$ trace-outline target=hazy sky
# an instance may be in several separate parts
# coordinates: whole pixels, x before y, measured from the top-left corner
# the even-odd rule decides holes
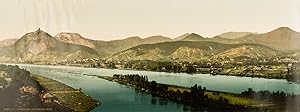
[[[19,38],[27,32],[34,31],[40,27],[44,30],[48,32],[53,36],[60,32],[76,32],[81,34],[85,37],[94,39],[107,40],[118,39],[133,36],[138,36],[145,37],[155,35],[162,35],[170,37],[175,37],[185,33],[194,32],[206,37],[210,37],[224,32],[231,31],[267,32],[281,26],[287,26],[295,30],[300,31],[300,0],[0,0],[0,39],[9,38]]]

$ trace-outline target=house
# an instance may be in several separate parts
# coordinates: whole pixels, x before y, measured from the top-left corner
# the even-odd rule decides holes
[[[12,81],[12,78],[5,78],[6,81],[9,85]]]
[[[48,103],[54,102],[55,98],[54,100],[54,96],[49,93],[47,93],[41,96],[43,97],[41,98],[43,102]]]

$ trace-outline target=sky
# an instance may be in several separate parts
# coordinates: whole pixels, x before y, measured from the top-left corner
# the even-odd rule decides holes
[[[300,32],[300,0],[0,0],[0,39],[15,38],[19,38],[26,33],[34,31],[40,28],[54,36],[58,33],[63,32],[76,32],[87,38],[101,40],[111,40],[120,39],[133,36],[147,37],[155,35],[161,35],[174,38],[185,33],[197,33],[205,37],[211,37],[224,32],[234,31],[241,32],[245,31],[262,33],[267,32],[282,26],[289,27]]]

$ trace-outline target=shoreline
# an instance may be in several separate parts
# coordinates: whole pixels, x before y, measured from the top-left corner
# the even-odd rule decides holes
[[[32,74],[32,76],[42,87],[46,94],[48,93],[56,99],[57,99],[57,103],[63,106],[72,110],[73,111],[90,111],[101,104],[99,102],[95,100],[90,96],[87,95],[82,92],[80,88],[79,89],[75,89],[69,86],[62,83],[46,77],[34,74]]]
[[[258,78],[273,79],[282,79],[287,80],[290,82],[295,82],[300,83],[300,82],[294,81],[289,80],[285,77],[288,75],[284,75],[277,73],[271,75],[263,74],[257,75],[259,74],[251,74],[253,75],[247,74],[242,73],[244,72],[227,73],[219,72],[219,73],[214,70],[219,68],[212,68],[212,71],[215,71],[211,73],[207,71],[199,71],[191,73],[185,72],[174,72],[162,71],[158,71],[143,69],[134,69],[118,68],[102,68],[105,69],[109,69],[126,70],[143,71],[159,72],[172,73],[184,73],[193,75],[194,74],[207,74],[214,75],[225,76],[229,76],[246,77]],[[66,66],[77,67],[92,68],[96,68],[98,67],[93,67],[87,66],[90,64],[56,64],[60,66]],[[38,63],[34,65],[49,65],[56,66],[56,65],[48,64],[38,64]],[[206,69],[210,69],[208,68],[203,68]],[[275,69],[274,71],[276,71]]]
[[[197,74],[209,74],[215,76],[228,76],[245,77],[257,78],[272,79],[278,79],[287,80],[288,82],[292,82],[300,84],[300,80],[294,80],[288,79],[289,76],[293,76],[294,75],[281,74],[277,73],[273,74],[246,74],[241,71],[242,72],[230,73],[224,73],[222,72],[218,73],[214,72],[212,73],[200,71],[192,73],[182,72],[175,72],[161,71],[157,71],[142,69],[141,70],[137,69],[133,69],[117,68],[102,68],[105,69],[109,69],[126,70],[143,71],[159,72],[172,73],[184,73],[192,75]],[[55,65],[49,64],[41,64],[37,63],[33,65],[42,65],[63,66],[79,67],[88,68],[95,68],[100,69],[96,67],[90,67],[89,64],[59,64]],[[213,68],[213,71],[215,71],[216,68]],[[22,64],[24,63],[19,63]],[[205,68],[208,69],[210,68]],[[272,70],[275,71],[277,70]],[[270,70],[269,72],[271,72]]]
[[[295,83],[300,84],[300,79],[299,81],[295,80],[295,81],[287,79],[287,78],[270,77],[262,75],[256,75],[250,76],[252,75],[239,74],[241,75],[233,74],[211,74],[209,75],[218,76],[230,76],[243,77],[258,78],[269,79],[273,79],[286,80],[286,81]],[[21,64],[36,65],[57,66],[74,67],[89,68],[93,68],[100,69],[100,68],[94,67],[90,67],[80,64],[55,64],[57,65],[52,64],[48,64],[32,63],[34,64],[26,63],[1,63],[4,64]],[[145,70],[129,69],[125,69],[115,68],[115,70],[126,70],[141,71],[158,72],[160,73],[160,71]],[[194,73],[178,72],[162,72],[165,73],[185,73],[190,75],[199,74],[210,74],[208,73]],[[103,69],[112,69],[110,68],[101,68]],[[112,70],[114,70],[113,68]]]

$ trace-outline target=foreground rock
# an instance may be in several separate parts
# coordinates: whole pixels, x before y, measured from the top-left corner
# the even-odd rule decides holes
[[[100,104],[90,97],[85,95],[79,90],[74,89],[68,86],[53,80],[43,77],[37,75],[33,76],[27,70],[21,69],[17,66],[5,65],[0,65],[0,111],[50,111],[58,112],[81,111],[89,111]]]

